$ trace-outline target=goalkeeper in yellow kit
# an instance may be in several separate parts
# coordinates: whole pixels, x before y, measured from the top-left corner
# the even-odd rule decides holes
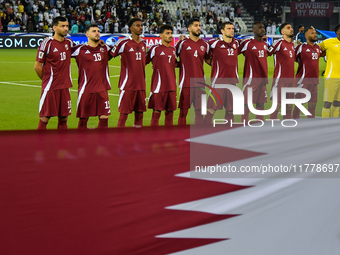
[[[319,44],[319,45],[323,51],[326,51],[327,64],[324,76],[325,77],[324,94],[324,106],[322,110],[322,118],[339,117],[340,97],[340,23],[335,28],[335,32],[338,37],[328,39]]]

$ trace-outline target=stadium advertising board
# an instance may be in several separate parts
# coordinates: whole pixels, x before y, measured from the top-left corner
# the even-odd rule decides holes
[[[33,49],[38,47],[45,37],[41,36],[1,36],[0,34],[0,49]]]
[[[44,38],[52,34],[36,34],[32,35],[28,34],[0,34],[0,49],[35,49],[39,47]],[[122,34],[118,35],[106,34],[102,34],[101,39],[107,44],[113,47],[119,39],[127,37],[129,35],[124,35]],[[146,42],[148,48],[154,45],[161,44],[161,40],[160,37],[154,35],[152,36],[148,36],[142,37]],[[71,35],[69,37],[77,44],[87,43],[87,37],[83,34]],[[179,37],[173,37],[173,40],[171,44],[173,47],[177,42]]]
[[[301,17],[331,17],[333,13],[334,6],[334,2],[290,2],[290,6],[291,16],[292,18]]]

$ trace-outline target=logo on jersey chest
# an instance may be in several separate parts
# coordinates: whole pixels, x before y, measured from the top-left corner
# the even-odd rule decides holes
[[[161,55],[165,55],[165,53],[163,51],[159,54]]]
[[[100,50],[103,54],[104,52],[104,48],[101,47]]]
[[[204,48],[206,47],[202,46],[200,47],[201,51],[204,51],[206,49]]]
[[[58,52],[58,49],[56,48],[54,48],[53,52]]]
[[[88,50],[84,53],[86,54],[90,54],[90,51]]]
[[[191,47],[189,46],[185,49],[187,50],[191,50]]]
[[[129,52],[133,52],[135,50],[132,48],[130,48]]]
[[[67,44],[65,46],[66,51],[67,50],[69,49],[69,48]]]

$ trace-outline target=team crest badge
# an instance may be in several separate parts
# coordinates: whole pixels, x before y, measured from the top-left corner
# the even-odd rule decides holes
[[[66,51],[67,50],[69,49],[69,48],[67,44],[65,46]]]
[[[233,43],[233,48],[236,49],[236,45],[234,44]]]
[[[101,46],[100,50],[103,54],[104,52],[104,50]]]
[[[267,46],[265,44],[264,47],[265,51],[267,48]]]
[[[201,51],[204,51],[204,46],[202,46],[200,47]]]
[[[143,53],[145,50],[144,45],[142,48]]]
[[[176,52],[174,51],[173,52],[173,53],[176,57]]]

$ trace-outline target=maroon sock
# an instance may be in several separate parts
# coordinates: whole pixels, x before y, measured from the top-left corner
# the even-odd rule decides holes
[[[291,119],[292,117],[292,110],[288,110],[287,108],[286,113],[286,115],[282,117],[284,118],[282,119]]]
[[[210,113],[212,112],[207,111],[207,114],[205,115],[204,122],[205,125],[209,125],[212,124],[212,121],[214,114]]]
[[[293,112],[293,118],[295,119],[299,119],[300,117],[300,109],[299,108],[295,106]]]
[[[260,119],[260,120],[264,121],[264,116],[262,115],[256,115],[256,119]],[[259,110],[264,110],[264,107],[258,107],[257,105],[256,109]]]
[[[277,119],[278,115],[278,110],[277,109],[271,114],[270,115],[270,119]]]
[[[152,114],[151,124],[149,125],[154,126],[159,126],[159,120],[161,113],[161,112],[154,111]]]
[[[180,112],[178,121],[178,125],[186,125],[186,117],[188,113],[188,109],[180,109]]]
[[[249,119],[249,115],[250,111],[248,107],[246,106],[245,105],[244,114],[243,116],[242,114],[242,121],[245,120],[246,124],[248,123]]]
[[[98,129],[104,129],[108,128],[108,118],[99,118],[98,127]]]
[[[87,129],[87,126],[88,118],[79,118],[78,127],[78,129]]]
[[[128,114],[120,113],[120,114],[117,127],[125,127],[125,124],[127,120],[128,116]]]
[[[67,121],[58,120],[58,124],[57,129],[60,130],[66,130],[68,126],[67,125]]]
[[[307,118],[315,118],[315,108],[309,107],[308,106],[308,110],[312,115],[307,116]]]
[[[38,130],[46,130],[48,122],[45,122],[40,119],[39,122],[37,129]]]
[[[139,113],[140,112],[135,112],[135,120],[134,125],[140,127],[144,126],[143,125],[143,112]]]
[[[201,109],[196,109],[195,112],[195,125],[203,125],[204,123],[203,115],[201,113]]]
[[[226,111],[225,115],[225,119],[229,122],[227,123],[231,123],[231,121],[234,121],[234,116],[232,112],[228,112]]]
[[[173,124],[173,112],[167,112],[166,110],[165,115],[165,126],[172,126]]]

